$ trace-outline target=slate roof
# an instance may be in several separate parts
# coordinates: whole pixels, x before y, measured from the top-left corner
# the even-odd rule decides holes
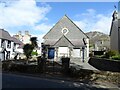
[[[11,42],[12,39],[9,33],[3,29],[0,29],[0,38],[3,39],[10,40]]]
[[[11,37],[14,42],[14,43],[22,45],[20,44],[23,44],[21,41],[14,37]]]
[[[66,16],[62,16],[64,17],[60,19],[53,27],[54,28],[51,28],[49,32],[43,37],[45,45],[46,44],[48,44],[54,46],[59,46],[57,45],[62,46],[60,45],[64,46],[68,45],[66,46],[84,46],[83,38],[89,38],[75,23],[65,15]],[[62,30],[63,28],[67,28],[68,29],[68,33],[64,36],[64,33],[63,35]]]
[[[120,19],[117,20],[113,21],[112,22],[110,32],[109,36],[110,34],[111,36],[112,29],[114,25],[116,27],[114,28],[118,30],[119,27],[120,29]]]
[[[68,38],[67,38],[63,35],[54,45],[55,47],[64,46],[73,47],[74,45],[70,42]]]
[[[70,40],[71,42],[71,44],[72,42],[74,46],[77,47],[85,46],[83,40],[84,39],[74,39]]]
[[[83,40],[81,39],[72,39],[70,40],[63,35],[60,39],[49,39],[45,40],[44,44],[56,47],[61,46],[65,46],[74,47],[72,46],[77,47],[85,46]]]
[[[21,41],[14,37],[12,37],[12,41],[13,39],[14,43],[19,44],[19,47],[17,48],[23,48],[24,45]]]
[[[45,39],[58,39],[62,37],[63,35],[64,34],[60,31],[64,28],[67,28],[69,31],[67,35],[66,36],[67,38],[72,39],[88,38],[89,38],[75,23],[72,23],[74,22],[70,19],[65,15],[66,16],[62,16],[64,17],[60,19],[53,27],[54,28],[51,28],[49,32],[42,38]]]
[[[59,40],[57,39],[46,39],[44,42],[44,44],[48,45],[48,44],[52,46]]]

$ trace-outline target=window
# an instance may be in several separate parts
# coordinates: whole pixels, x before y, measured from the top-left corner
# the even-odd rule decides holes
[[[63,34],[65,35],[69,32],[67,28],[63,28],[62,31]]]
[[[16,48],[16,43],[14,43],[13,50],[14,53]]]
[[[1,47],[4,48],[5,46],[5,40],[2,40],[1,43]]]
[[[63,31],[64,35],[67,31],[67,29],[64,29]]]
[[[8,41],[7,48],[11,48],[11,41]]]
[[[101,44],[103,44],[103,41],[101,41]]]

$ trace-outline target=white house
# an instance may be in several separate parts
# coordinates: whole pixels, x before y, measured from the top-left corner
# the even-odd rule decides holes
[[[29,31],[25,31],[25,32],[24,36],[20,30],[18,33],[18,34],[12,36],[14,37],[21,41],[22,43],[26,44],[30,43],[31,34],[30,36]]]
[[[9,33],[3,29],[0,29],[0,60],[3,60],[10,59],[10,57],[12,50],[13,45],[11,37]]]
[[[105,51],[110,49],[110,40],[99,40],[94,43],[94,47],[93,51]]]
[[[19,44],[17,40],[16,41],[12,38],[8,32],[3,29],[0,29],[0,59],[1,61],[5,60],[9,60],[13,58],[14,57],[13,52],[14,54],[17,48],[17,46],[21,45],[20,41]]]
[[[57,61],[58,60],[62,57],[64,56],[65,57],[70,57],[71,59],[71,61],[78,60],[79,62],[81,61],[85,61],[85,60],[87,61],[89,57],[89,38],[75,23],[65,15],[66,16],[64,16],[57,22],[53,28],[51,28],[49,32],[43,37],[44,41],[43,43],[44,45],[48,45],[49,46],[47,52],[48,50],[47,55],[48,53],[48,59],[53,59]]]
[[[112,17],[113,17],[113,18],[110,31],[110,46],[111,50],[115,50],[119,52],[120,52],[120,18],[118,18],[118,12],[115,10]]]
[[[19,54],[19,58],[21,53],[22,55],[23,53],[23,46],[24,44],[19,40],[14,37],[11,37],[14,45],[13,46],[13,52],[11,56],[11,59],[14,58],[15,55],[18,54]]]

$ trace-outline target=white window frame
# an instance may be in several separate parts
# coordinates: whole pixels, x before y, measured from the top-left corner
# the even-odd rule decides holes
[[[69,32],[68,28],[65,27],[64,29],[63,27],[61,32],[65,35]],[[64,30],[68,30],[65,32],[64,34]]]

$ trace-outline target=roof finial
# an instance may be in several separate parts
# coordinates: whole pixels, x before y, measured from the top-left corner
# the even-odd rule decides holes
[[[114,6],[115,10],[117,7],[115,4]]]

